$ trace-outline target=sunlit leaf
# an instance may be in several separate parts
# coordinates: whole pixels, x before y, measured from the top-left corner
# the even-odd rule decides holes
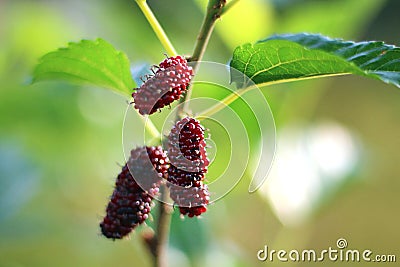
[[[277,35],[262,41],[253,45],[246,44],[236,49],[231,62],[231,66],[241,71],[257,84],[279,83],[296,80],[338,75],[351,74],[361,75],[371,77],[400,87],[400,48],[379,42],[362,42],[358,43],[336,39],[332,39],[319,35],[303,34],[283,35]],[[244,85],[245,81],[232,77],[232,80],[237,83],[240,87]]]
[[[80,83],[89,84],[110,89],[118,93],[129,96],[135,84],[131,76],[129,60],[124,53],[115,49],[112,45],[101,39],[94,40],[96,41],[84,40],[78,43],[69,43],[68,47],[59,49],[57,51],[51,52],[43,56],[34,71],[33,82],[48,80],[63,80]]]

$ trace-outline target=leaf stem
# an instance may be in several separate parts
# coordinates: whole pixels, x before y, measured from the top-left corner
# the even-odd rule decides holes
[[[144,125],[146,132],[150,134],[152,138],[150,142],[148,143],[152,144],[155,143],[156,139],[158,139],[161,137],[161,133],[159,132],[157,128],[152,121],[148,116],[144,116],[140,114],[137,110],[138,109],[132,108],[134,109],[137,114],[137,115],[142,121],[142,122]],[[133,105],[131,106],[133,107]]]
[[[287,79],[283,80],[271,81],[263,83],[258,84],[254,84],[250,86],[243,88],[233,92],[222,100],[213,106],[196,115],[195,117],[200,120],[202,120],[213,115],[221,110],[236,100],[249,91],[258,88],[266,87],[266,86],[278,84],[291,82],[296,81],[307,80],[324,77],[330,77],[348,75],[352,73],[338,73],[336,74],[329,74],[316,76],[296,78]]]
[[[220,101],[216,104],[205,110],[201,113],[196,115],[195,117],[200,121],[209,117],[223,109],[230,104],[239,98],[244,94],[249,91],[257,87],[255,86],[249,86],[251,87],[244,88],[233,92],[222,100]]]
[[[144,15],[161,43],[169,56],[174,56],[178,55],[174,47],[160,24],[148,5],[146,1],[147,0],[135,0]]]

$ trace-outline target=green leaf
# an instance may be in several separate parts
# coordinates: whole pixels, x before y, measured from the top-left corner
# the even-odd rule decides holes
[[[114,91],[121,94],[129,96],[135,84],[131,76],[129,60],[124,53],[115,49],[112,45],[101,39],[96,39],[95,41],[87,40],[83,40],[78,43],[69,43],[67,48],[62,48],[44,55],[34,70],[33,77],[33,82],[48,80],[63,80],[103,87]]]
[[[349,74],[356,74],[371,77],[400,87],[400,48],[379,42],[362,42],[358,43],[336,39],[332,39],[319,35],[303,34],[283,35],[277,35],[261,41],[253,45],[249,44],[236,48],[230,65],[247,75],[254,82],[259,85],[273,83],[280,83],[294,80],[315,78],[325,76],[329,76]],[[233,76],[232,81],[237,82],[239,87],[246,85],[246,81],[243,81],[243,77],[239,78]]]

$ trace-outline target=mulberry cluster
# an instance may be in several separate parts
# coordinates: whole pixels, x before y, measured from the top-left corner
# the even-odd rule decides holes
[[[204,138],[204,127],[200,125],[199,121],[193,118],[187,117],[176,123],[168,137],[168,153],[171,164],[168,170],[168,178],[170,190],[170,196],[180,208],[181,214],[191,217],[198,216],[206,211],[206,206],[209,202],[209,194],[207,186],[203,182],[209,163],[206,152],[206,144]]]
[[[170,57],[161,62],[153,76],[149,77],[148,80],[143,83],[140,88],[136,88],[136,90],[133,94],[135,108],[138,109],[139,113],[143,115],[148,114],[152,114],[165,106],[169,105],[174,101],[179,99],[186,90],[190,82],[193,75],[193,69],[187,65],[186,59],[180,56]]]
[[[100,225],[102,234],[108,238],[115,239],[120,239],[127,235],[138,225],[144,222],[148,217],[151,210],[153,197],[158,193],[159,188],[162,178],[166,178],[169,165],[168,159],[161,147],[141,147],[131,151],[131,155],[128,163],[124,165],[121,172],[118,176],[115,184],[115,188],[107,207],[106,211],[106,215]]]
[[[129,159],[116,179],[115,188],[106,209],[106,215],[100,224],[101,231],[104,236],[113,240],[122,238],[129,234],[135,227],[143,223],[149,216],[153,203],[153,199],[159,192],[159,188],[166,179],[169,183],[170,196],[179,208],[181,214],[190,217],[198,216],[205,212],[210,199],[208,188],[203,182],[208,169],[209,161],[207,157],[204,133],[205,129],[196,119],[187,117],[176,123],[169,134],[167,147],[168,157],[161,146],[153,147],[142,147],[132,150]],[[146,76],[146,80],[140,87],[135,89],[132,95],[135,107],[142,115],[151,114],[179,99],[186,90],[193,76],[193,70],[187,63],[185,57],[177,56],[168,58],[152,69],[153,75]]]

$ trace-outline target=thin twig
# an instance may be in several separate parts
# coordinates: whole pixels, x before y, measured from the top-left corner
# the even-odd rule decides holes
[[[167,203],[168,199],[167,194],[164,187],[161,193],[162,197],[160,204],[158,218],[157,231],[156,237],[157,243],[155,248],[156,250],[156,259],[155,259],[157,267],[164,267],[168,265],[167,248],[168,248],[169,232],[170,228],[171,214],[172,210],[170,205]]]
[[[220,18],[223,9],[226,3],[226,0],[209,0],[206,13],[197,38],[192,56],[187,60],[190,62],[195,62],[193,68],[196,74],[199,63],[202,59],[204,55],[215,25],[215,22]],[[191,88],[188,88],[186,95],[181,99],[181,103],[177,110],[178,117],[184,113],[189,111],[189,101],[186,101],[191,98]]]
[[[207,8],[207,12],[204,18],[202,25],[200,29],[192,56],[189,61],[200,61],[202,58],[206,49],[214,27],[216,20],[220,18],[222,10],[226,3],[226,0],[209,0]]]
[[[167,203],[168,199],[165,186],[161,186],[160,190],[161,194],[160,204],[156,221],[155,231],[148,229],[143,233],[142,237],[152,256],[153,262],[153,267],[164,267],[168,266],[168,260],[167,253],[169,234],[170,223],[170,219],[172,211],[172,207]]]

